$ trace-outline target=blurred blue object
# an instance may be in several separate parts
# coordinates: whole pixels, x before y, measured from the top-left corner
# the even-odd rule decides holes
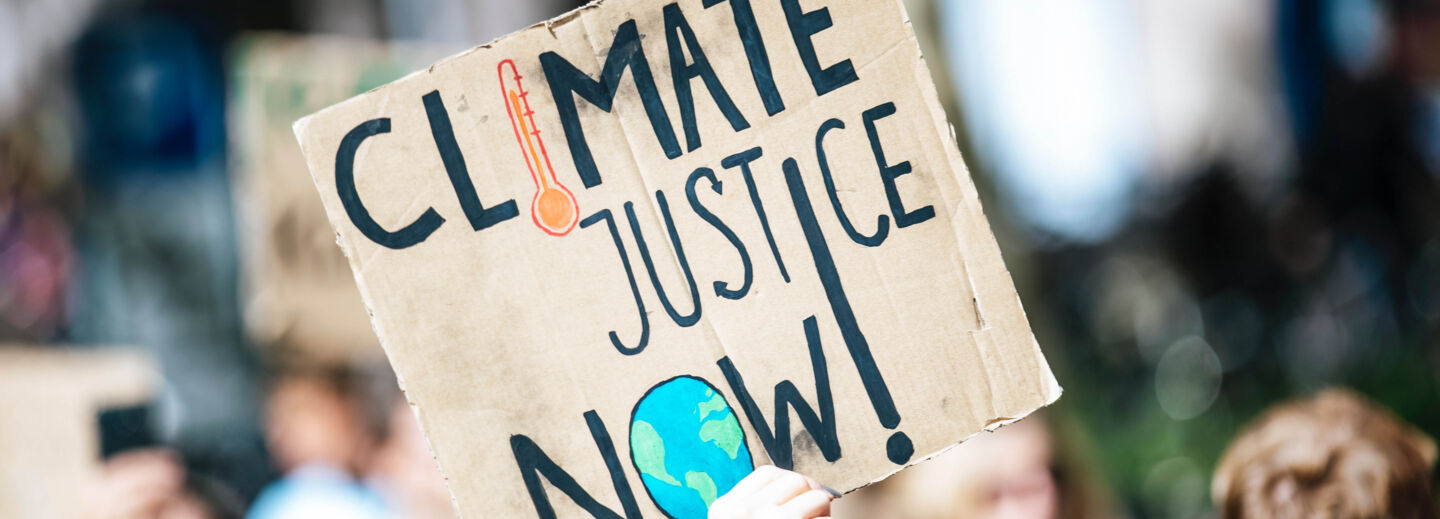
[[[1004,205],[1036,229],[1071,241],[1094,242],[1110,236],[1129,216],[1132,194],[1144,161],[1143,123],[1145,100],[1138,69],[1140,58],[1128,3],[1111,0],[1081,3],[1052,0],[959,0],[938,4],[944,26],[943,41],[952,65],[967,127],[980,161],[992,169]]]
[[[86,122],[85,143],[86,170],[96,181],[109,176],[141,173],[196,174],[207,170],[197,166],[224,158],[224,92],[217,45],[203,37],[196,24],[168,16],[132,14],[99,24],[81,39],[76,48],[75,73],[77,92]]]
[[[73,76],[82,119],[80,168],[86,192],[84,211],[75,224],[77,279],[70,289],[70,341],[95,344],[132,344],[146,348],[157,360],[164,380],[154,416],[157,440],[177,448],[189,460],[201,460],[244,495],[253,495],[269,473],[258,429],[257,362],[241,337],[237,282],[238,264],[233,212],[225,158],[224,80],[220,49],[223,35],[210,30],[202,12],[140,6],[102,16],[76,44]]]
[[[1432,176],[1440,180],[1440,86],[1432,86],[1420,96],[1420,110],[1415,133],[1418,141],[1416,146],[1420,151]]]
[[[1326,42],[1330,53],[1341,67],[1352,77],[1362,77],[1377,72],[1391,47],[1391,32],[1385,14],[1377,0],[1325,0],[1324,20]]]
[[[247,514],[247,519],[303,519],[316,518],[383,519],[391,516],[386,505],[380,496],[367,488],[352,481],[347,474],[337,469],[319,466],[301,467],[265,489]]]

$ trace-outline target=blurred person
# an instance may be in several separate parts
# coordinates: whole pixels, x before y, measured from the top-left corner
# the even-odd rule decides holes
[[[938,519],[947,517],[1035,519],[1055,519],[1060,516],[1060,490],[1053,472],[1054,462],[1050,434],[1038,420],[1025,420],[999,430],[992,434],[982,434],[896,476],[896,481],[886,487],[895,497],[893,505],[897,517]]]
[[[1430,477],[1438,454],[1433,440],[1404,422],[1388,410],[1346,389],[1329,389],[1314,396],[1272,407],[1244,429],[1228,448],[1217,467],[1212,484],[1212,497],[1221,519],[1270,518],[1365,518],[1428,519],[1436,517],[1436,505]]]
[[[990,433],[983,433],[874,485],[855,492],[838,503],[836,517],[908,519],[988,518],[1033,519],[1078,518],[1107,516],[1099,493],[1079,471],[1079,464],[1066,456],[1053,423],[1043,414],[1038,414]]]
[[[247,516],[252,519],[295,519],[315,517],[341,517],[357,519],[378,519],[387,517],[387,507],[379,494],[357,482],[367,451],[374,448],[376,438],[367,425],[357,394],[355,375],[346,369],[323,369],[288,373],[280,377],[269,395],[265,412],[266,441],[275,462],[284,476],[264,489]]]
[[[364,470],[365,484],[380,494],[388,504],[392,517],[408,519],[450,519],[456,516],[449,492],[414,413],[402,393],[392,371],[387,365],[377,365],[368,375],[370,391],[366,400],[372,421],[378,421],[379,440],[372,456],[366,461]]]
[[[438,469],[425,438],[414,415],[407,402],[402,397],[391,406],[387,436],[368,467],[366,482],[386,499],[396,516],[408,519],[447,519],[455,517],[454,508],[444,480]]]
[[[173,452],[162,448],[148,448],[128,451],[114,456],[105,463],[100,475],[82,493],[83,502],[80,519],[239,519],[243,512],[238,495],[211,479],[188,472]]]
[[[0,132],[0,338],[29,342],[53,341],[63,334],[66,324],[66,288],[73,282],[75,253],[71,230],[71,215],[66,212],[66,199],[75,193],[63,156],[70,150],[52,138],[57,131],[53,108],[43,105],[12,127]]]
[[[214,473],[251,500],[269,473],[256,420],[260,404],[258,364],[243,339],[236,276],[238,266],[232,201],[226,169],[224,85],[221,46],[225,33],[206,24],[223,2],[182,3],[120,2],[98,13],[78,40],[68,44],[68,58],[56,64],[69,77],[59,88],[73,88],[67,137],[74,140],[75,204],[73,276],[64,293],[66,327],[60,341],[83,344],[135,344],[156,360],[162,379],[155,425],[166,443],[214,467]]]
[[[890,519],[1006,518],[1011,519],[1040,519],[1109,517],[1103,501],[1080,473],[1075,462],[1063,455],[1052,423],[1040,414],[989,433],[983,433],[876,484],[855,491],[833,503],[833,516],[839,518]],[[713,519],[805,519],[831,516],[833,499],[839,495],[806,476],[772,467],[761,467],[713,504],[709,516]]]
[[[284,476],[265,490],[251,509],[250,519],[283,519],[316,517],[434,519],[455,518],[450,496],[416,419],[387,365],[368,366],[290,370],[277,381],[268,402],[266,414],[267,441],[274,459]]]

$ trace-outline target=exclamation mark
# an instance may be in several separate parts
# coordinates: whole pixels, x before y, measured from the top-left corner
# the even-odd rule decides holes
[[[845,343],[859,372],[866,391],[882,426],[893,430],[897,428],[901,420],[887,386],[876,364],[844,291],[837,269],[817,220],[806,189],[794,159],[785,159],[782,167],[796,213],[812,255],[821,282]],[[904,464],[912,457],[914,449],[911,439],[902,431],[895,431],[887,441],[887,456],[893,463]]]

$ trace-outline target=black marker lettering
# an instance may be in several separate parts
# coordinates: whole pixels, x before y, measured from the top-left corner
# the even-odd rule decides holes
[[[729,169],[740,167],[751,201],[783,279],[787,283],[791,282],[787,272],[772,233],[764,207],[751,173],[750,163],[762,156],[763,152],[760,147],[755,147],[748,150],[724,158],[721,163],[724,168]]]
[[[659,95],[643,50],[635,21],[629,20],[619,26],[605,61],[598,81],[591,78],[554,52],[544,52],[539,57],[553,96],[572,155],[583,184],[588,188],[599,185],[602,180],[584,135],[584,130],[573,96],[578,95],[604,111],[610,112],[624,70],[630,69],[643,106],[658,140],[667,157],[673,159],[682,154],[668,115]]]
[[[846,234],[855,242],[865,246],[876,247],[883,243],[888,234],[889,222],[887,215],[878,215],[877,220],[877,230],[872,236],[865,236],[857,231],[846,214],[840,202],[833,178],[823,146],[823,142],[826,135],[830,130],[844,128],[843,122],[838,119],[829,119],[823,123],[817,133],[815,146],[820,169],[830,202]]]
[[[741,375],[727,356],[717,362],[748,419],[775,466],[785,469],[793,469],[792,439],[790,432],[790,410],[793,410],[827,461],[836,461],[841,455],[841,447],[838,440],[830,380],[815,318],[811,316],[805,319],[803,324],[816,384],[818,414],[804,399],[792,381],[786,380],[776,384],[774,396],[775,426],[772,430],[745,384]]]
[[[648,343],[649,328],[648,317],[634,274],[616,224],[610,210],[604,209],[582,220],[579,225],[583,229],[587,228],[602,220],[606,223],[619,255],[620,261],[625,271],[638,311],[641,328],[641,332],[638,344],[632,347],[628,347],[623,344],[615,331],[609,331],[609,337],[613,346],[623,355],[635,355],[644,350]]]
[[[622,519],[620,515],[600,503],[579,485],[574,478],[558,465],[529,437],[515,434],[510,441],[512,450],[528,492],[541,519],[555,519],[557,515],[549,500],[541,479],[541,475],[593,517],[601,519]],[[621,503],[625,519],[641,519],[638,505],[624,473],[608,431],[596,412],[592,410],[584,413],[592,437],[604,460]]]
[[[438,149],[449,178],[464,212],[476,232],[517,216],[518,212],[515,200],[509,200],[489,209],[485,208],[480,201],[468,172],[466,164],[455,137],[450,119],[438,91],[431,91],[422,98],[428,117],[433,139]]]
[[[803,12],[798,0],[780,0],[795,44],[817,94],[822,96],[834,90],[856,81],[858,77],[851,61],[847,59],[827,68],[821,68],[812,38],[817,33],[831,27],[833,23],[827,7],[808,12]]]
[[[815,266],[830,306],[842,333],[842,337],[859,372],[861,379],[882,426],[890,430],[898,427],[901,419],[887,386],[877,366],[845,293],[839,274],[812,207],[803,181],[793,158],[783,161],[783,171],[797,216],[812,254]],[[913,444],[904,432],[894,432],[887,442],[887,455],[892,462],[903,465],[913,453]]]
[[[656,191],[657,201],[659,207],[678,261],[688,285],[688,290],[691,296],[693,309],[689,315],[682,315],[676,311],[660,281],[633,207],[633,202],[625,202],[624,207],[642,260],[647,269],[651,282],[666,312],[678,326],[687,327],[694,325],[701,317],[701,306],[697,286],[685,255],[663,192]]]
[[[743,281],[740,289],[732,289],[727,282],[715,281],[713,287],[717,296],[733,300],[738,300],[747,294],[753,280],[753,269],[749,255],[743,243],[735,233],[719,218],[699,201],[696,191],[697,181],[703,178],[709,181],[712,189],[716,194],[722,194],[722,184],[711,169],[702,167],[695,170],[688,179],[686,185],[686,196],[694,212],[720,232],[737,250],[743,269]]]
[[[698,42],[694,33],[677,4],[673,3],[663,6],[663,12],[672,78],[689,152],[698,149],[701,143],[697,125],[691,81],[697,77],[701,79],[719,109],[736,132],[747,129],[749,125],[728,95]],[[681,41],[694,62],[687,65]]]
[[[735,22],[751,71],[755,83],[768,114],[772,116],[784,110],[785,106],[775,83],[766,48],[749,0],[729,0]],[[703,7],[708,8],[727,0],[703,0]]]
[[[887,102],[863,112],[863,119],[872,149],[885,189],[890,208],[896,224],[897,228],[903,228],[929,220],[935,216],[934,207],[928,205],[914,211],[906,212],[895,184],[897,178],[911,172],[911,166],[908,161],[893,165],[887,163],[875,125],[875,121],[896,113],[896,108],[893,102]]]
[[[427,208],[418,219],[396,232],[390,232],[381,227],[372,217],[359,197],[354,178],[354,158],[361,144],[371,136],[390,132],[390,118],[378,118],[363,123],[354,128],[343,137],[337,152],[335,170],[335,181],[339,197],[349,219],[365,237],[382,246],[393,249],[403,249],[424,241],[431,234],[445,221],[433,208]]]

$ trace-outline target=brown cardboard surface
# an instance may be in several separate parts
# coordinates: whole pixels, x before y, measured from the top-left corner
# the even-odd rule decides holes
[[[278,33],[256,33],[243,38],[231,52],[229,130],[234,160],[231,169],[243,245],[243,305],[248,335],[277,361],[289,363],[344,363],[378,358],[381,353],[343,255],[334,247],[335,235],[329,225],[290,127],[296,118],[390,81],[444,54],[424,45],[380,42],[333,36],[297,36]]]
[[[733,485],[735,468],[770,463],[791,467],[842,491],[865,485],[987,428],[1018,419],[1059,397],[1060,389],[1036,345],[899,1],[660,2],[649,0],[607,0],[466,52],[298,121],[294,129],[381,341],[431,442],[459,509],[466,517],[703,516],[703,504]],[[682,437],[688,419],[700,424],[699,436]]]

